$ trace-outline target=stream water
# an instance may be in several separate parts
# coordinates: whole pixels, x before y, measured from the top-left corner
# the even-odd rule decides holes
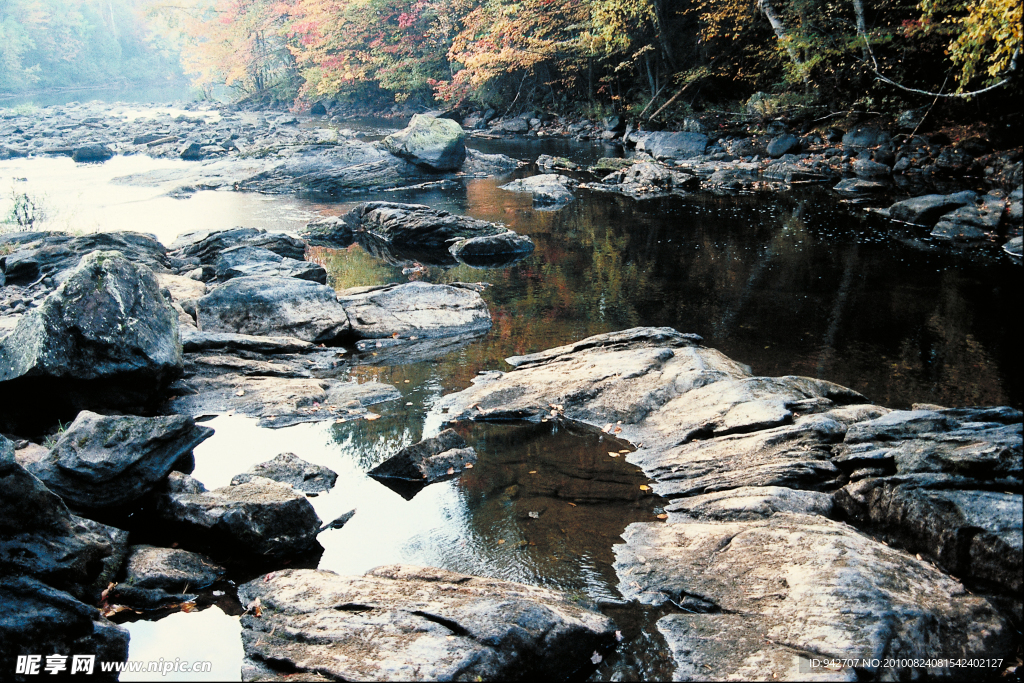
[[[468,179],[451,187],[358,195],[340,202],[203,191],[183,199],[169,199],[161,188],[128,188],[109,183],[116,176],[181,163],[119,156],[103,165],[76,165],[68,159],[24,159],[0,162],[0,181],[43,197],[54,227],[87,230],[129,229],[155,233],[168,244],[181,231],[242,225],[295,232],[316,214],[340,215],[358,201],[382,199],[420,203],[506,224],[536,242],[533,255],[505,269],[431,268],[411,276],[355,245],[343,250],[313,248],[309,256],[325,264],[336,289],[419,278],[434,282],[479,281],[491,284],[484,292],[495,324],[485,337],[428,363],[353,366],[352,377],[391,383],[403,392],[400,400],[374,407],[382,419],[263,430],[248,418],[224,414],[207,422],[217,433],[196,449],[195,477],[211,488],[226,485],[233,475],[286,451],[339,473],[335,489],[310,500],[324,521],[357,510],[345,527],[322,532],[319,568],[354,574],[388,562],[420,564],[558,588],[583,604],[597,606],[614,618],[625,636],[620,657],[601,666],[595,677],[662,679],[671,676],[654,623],[659,613],[621,602],[616,587],[612,548],[628,523],[654,520],[663,502],[640,488],[647,479],[623,457],[631,445],[584,427],[460,425],[459,429],[481,456],[478,465],[457,479],[428,486],[410,499],[364,474],[400,448],[439,431],[444,417],[434,408],[439,396],[463,389],[479,370],[507,369],[502,359],[637,325],[665,325],[704,336],[705,342],[764,375],[806,374],[843,384],[886,406],[905,409],[915,403],[1022,406],[1019,300],[1022,268],[993,247],[959,254],[929,240],[925,230],[900,228],[853,205],[839,203],[827,190],[638,200],[580,190],[576,200],[558,211],[535,211],[529,197],[497,189],[506,179]],[[218,585],[227,595],[203,601],[204,609],[131,622],[131,659],[213,660],[213,679],[238,679],[242,655],[237,614],[229,583]],[[589,164],[612,150],[557,139],[473,142],[482,150],[532,160],[546,152]],[[243,567],[230,576],[236,581],[249,579]]]

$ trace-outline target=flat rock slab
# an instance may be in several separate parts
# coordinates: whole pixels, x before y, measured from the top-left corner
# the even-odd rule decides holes
[[[316,346],[310,342],[293,337],[283,336],[264,336],[217,332],[201,332],[197,330],[182,330],[181,335],[183,349],[185,353],[214,349],[249,351],[268,354],[280,354],[303,353],[311,350]]]
[[[125,567],[125,582],[136,587],[146,589],[160,589],[173,592],[202,588],[214,583],[227,571],[203,555],[176,548],[164,548],[147,545],[137,545],[131,547]]]
[[[507,233],[509,229],[499,224],[454,214],[424,205],[389,202],[368,202],[357,205],[342,218],[343,223],[351,229],[368,232],[388,244],[405,247],[437,247],[446,249],[452,241]]]
[[[307,261],[283,257],[266,248],[244,245],[229,248],[221,251],[215,265],[215,275],[221,281],[238,277],[253,276],[276,277],[291,277],[323,284],[327,284],[327,273],[323,266]]]
[[[303,674],[317,673],[336,680],[526,680],[538,676],[563,679],[590,667],[592,654],[614,642],[614,625],[604,615],[577,607],[556,591],[519,584],[469,576],[438,569],[395,565],[376,568],[363,576],[342,576],[323,570],[283,570],[240,586],[239,598],[249,609],[242,618],[244,655],[243,678],[250,680],[267,670]]]
[[[235,228],[223,230],[201,230],[179,235],[171,245],[172,254],[180,258],[197,258],[201,264],[214,265],[223,253],[232,248],[245,247],[262,248],[270,251],[281,257],[299,261],[303,260],[306,246],[303,240],[280,233],[275,233],[255,228]]]
[[[801,669],[798,657],[859,658],[999,657],[1013,646],[1011,628],[986,599],[967,593],[963,586],[931,565],[876,541],[843,524],[814,515],[779,513],[764,521],[720,523],[631,524],[623,535],[627,544],[614,547],[620,590],[625,597],[653,605],[676,604],[688,613],[665,616],[657,623],[676,661],[675,679],[706,678],[712,670],[716,679],[759,680],[806,680],[810,671]],[[888,671],[867,669],[863,674],[899,680],[910,675],[914,667],[900,664]],[[838,671],[833,679],[854,680],[855,671]],[[939,667],[931,674],[949,677],[957,672]]]
[[[439,285],[416,281],[403,284],[350,289],[339,293],[338,300],[347,314],[353,331],[362,338],[377,339],[397,336],[416,339],[463,335],[483,332],[491,327],[491,318],[486,303],[477,291],[459,286]]]
[[[778,512],[791,512],[830,517],[833,509],[832,495],[822,492],[798,490],[781,486],[745,486],[706,494],[682,498],[665,507],[669,522],[695,521],[749,521],[766,519]]]
[[[316,536],[321,526],[321,521],[303,493],[296,491],[290,486],[257,476],[247,483],[207,491],[198,481],[175,471],[168,479],[167,490],[157,498],[157,513],[162,519],[183,524],[205,532],[251,555],[275,558],[303,554],[317,547]]]
[[[233,477],[230,485],[237,485],[250,481],[255,477],[262,477],[286,484],[306,493],[316,493],[328,491],[333,487],[338,477],[337,473],[328,468],[310,463],[291,453],[282,453],[271,460],[255,465],[246,472]]]
[[[344,308],[339,304],[334,290],[319,283],[288,277],[237,277],[215,288],[196,303],[199,327],[204,332],[232,333],[261,336],[288,336],[316,343],[333,343],[350,329],[349,320]]]
[[[191,417],[176,415],[150,418],[133,416],[105,416],[83,410],[62,435],[47,457],[30,464],[28,469],[69,505],[78,509],[94,510],[124,505],[139,499],[162,481],[181,458],[189,455],[194,447],[213,435],[214,429],[196,424]]]
[[[430,483],[459,473],[468,465],[472,466],[477,460],[476,451],[469,447],[463,438],[454,430],[446,429],[435,437],[429,438],[404,448],[368,472],[370,476],[381,478],[394,478],[417,482]]]

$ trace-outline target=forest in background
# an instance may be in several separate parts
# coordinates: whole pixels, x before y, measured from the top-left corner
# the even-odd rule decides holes
[[[739,106],[754,97],[763,115],[849,109],[896,112],[941,99],[964,109],[1013,111],[1022,86],[1017,64],[1022,37],[1022,0],[503,0],[0,0],[0,91],[166,78],[180,66],[207,97],[226,92],[257,104],[288,103],[300,110],[323,98],[382,110],[391,107],[493,107],[503,114],[537,107],[594,116],[613,112],[635,116],[663,111],[669,121],[710,105]]]
[[[131,84],[156,85],[182,76],[177,45],[167,40],[149,0],[0,0],[0,94],[61,88],[107,87]]]

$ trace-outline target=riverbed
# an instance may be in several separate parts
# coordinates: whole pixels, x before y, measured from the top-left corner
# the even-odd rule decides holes
[[[654,625],[656,611],[624,603],[618,595],[611,549],[628,523],[655,519],[663,502],[644,489],[646,477],[622,457],[632,445],[586,427],[488,425],[459,426],[480,455],[479,465],[458,479],[428,486],[410,498],[366,476],[366,472],[402,447],[438,432],[445,417],[434,407],[441,396],[465,388],[480,370],[507,369],[502,359],[637,325],[662,325],[701,335],[706,343],[764,375],[801,375],[823,378],[857,390],[876,403],[897,409],[922,404],[1022,406],[1019,299],[1022,267],[993,246],[960,253],[930,239],[926,230],[900,226],[814,187],[782,193],[710,194],[640,200],[579,189],[575,200],[557,211],[537,210],[529,197],[498,189],[508,178],[469,178],[441,188],[354,195],[341,201],[203,190],[181,198],[166,197],[167,188],[124,187],[111,181],[123,175],[194,162],[118,156],[104,164],[76,164],[67,158],[0,161],[0,182],[41,198],[52,228],[74,230],[135,230],[154,233],[168,245],[182,231],[240,226],[295,232],[317,215],[341,215],[357,202],[372,199],[420,203],[504,224],[534,240],[534,254],[503,269],[410,267],[377,259],[357,245],[344,249],[313,248],[307,256],[324,264],[336,289],[409,280],[483,282],[494,325],[485,337],[433,361],[395,365],[374,364],[372,354],[350,370],[353,378],[391,383],[403,398],[374,408],[381,419],[300,425],[278,430],[261,429],[249,418],[224,414],[205,422],[217,432],[195,450],[195,477],[211,488],[227,484],[233,475],[285,451],[339,472],[336,489],[310,500],[325,522],[355,508],[356,513],[343,528],[322,532],[318,567],[348,574],[399,561],[559,588],[583,604],[600,607],[617,621],[625,637],[619,658],[601,666],[594,676],[657,679],[670,675]],[[242,654],[230,583],[224,585],[224,599],[198,611],[130,622],[132,659],[214,660],[214,679],[238,679]],[[620,151],[597,144],[524,139],[469,142],[483,151],[533,161],[540,154],[564,155],[582,164]],[[525,166],[515,177],[537,172]]]

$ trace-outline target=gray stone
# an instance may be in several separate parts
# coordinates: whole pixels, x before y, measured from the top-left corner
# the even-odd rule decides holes
[[[766,150],[768,155],[774,158],[778,158],[786,154],[799,152],[801,145],[800,139],[794,135],[786,133],[773,139],[768,145]]]
[[[453,430],[447,428],[435,437],[429,438],[404,448],[368,472],[369,476],[380,478],[393,478],[426,483],[430,483],[460,473],[468,464],[473,465],[477,459],[475,450],[469,447],[461,436]]]
[[[286,484],[306,493],[318,493],[330,490],[334,485],[338,477],[337,473],[327,468],[307,462],[292,453],[281,453],[272,460],[256,464],[245,473],[234,476],[231,481],[231,486],[246,483],[256,477],[262,477]]]
[[[447,249],[452,241],[508,233],[508,228],[499,224],[450,213],[423,205],[386,202],[366,202],[355,207],[344,216],[344,222],[353,229],[365,231],[390,244],[405,247],[435,247]]]
[[[126,565],[125,582],[134,587],[146,589],[160,589],[170,592],[204,588],[214,583],[227,571],[203,555],[176,548],[165,548],[146,545],[133,545],[130,550]]]
[[[300,261],[304,259],[305,244],[302,240],[280,233],[273,233],[254,228],[234,228],[222,230],[201,230],[179,235],[170,246],[174,255],[183,258],[197,258],[201,264],[214,265],[224,251],[239,246],[259,247],[270,251],[282,257]]]
[[[930,226],[934,226],[943,215],[957,208],[974,203],[974,193],[958,193],[950,195],[939,195],[935,194],[916,197],[895,203],[889,209],[890,215],[893,219],[909,223]]]
[[[459,260],[472,265],[489,264],[487,258],[501,258],[501,265],[508,265],[507,257],[516,259],[526,256],[534,251],[534,243],[528,236],[520,235],[511,230],[501,234],[477,237],[455,241],[449,248],[449,252]]]
[[[876,128],[868,127],[857,127],[846,133],[842,138],[843,145],[855,148],[870,148],[891,144],[891,136],[886,132]]]
[[[287,277],[237,277],[219,286],[197,302],[199,328],[203,331],[275,336],[288,336],[315,343],[333,343],[350,329],[348,318],[333,289],[314,282]]]
[[[639,134],[640,138],[636,148],[639,152],[646,152],[656,159],[682,159],[694,157],[704,154],[709,142],[708,136],[700,133],[682,132],[649,132]]]
[[[798,490],[779,486],[747,486],[679,499],[665,507],[670,523],[693,520],[702,521],[749,521],[766,519],[778,512],[790,512],[811,515],[831,516],[833,507],[832,496],[828,493]]]
[[[352,329],[359,337],[377,339],[397,336],[405,338],[429,338],[462,335],[485,331],[491,327],[491,319],[485,302],[476,291],[458,286],[438,285],[417,281],[408,283],[349,289],[339,293],[338,300],[346,313]]]
[[[722,679],[808,680],[810,670],[799,665],[809,658],[898,658],[893,669],[867,668],[865,674],[901,681],[917,668],[898,660],[930,657],[941,651],[944,657],[998,657],[1013,645],[1009,625],[986,599],[966,593],[963,586],[928,563],[877,542],[846,525],[817,516],[780,512],[766,520],[741,522],[655,524],[634,522],[622,535],[627,544],[614,547],[622,596],[655,606],[672,602],[684,611],[660,618],[657,626],[667,641],[676,666],[673,679],[705,678],[709,669]],[[831,672],[833,679],[854,680],[854,671]],[[949,676],[956,671],[942,667],[935,673]]]
[[[280,336],[261,336],[230,333],[206,332],[201,332],[197,330],[182,330],[181,336],[183,349],[185,353],[216,349],[247,351],[259,353],[275,354],[301,353],[310,351],[314,348],[314,344],[294,337]]]
[[[498,188],[508,191],[532,194],[534,205],[549,206],[562,206],[573,200],[575,197],[570,188],[574,185],[574,181],[566,176],[555,174],[541,174],[515,180]]]
[[[441,119],[423,115],[414,115],[406,128],[385,138],[382,143],[385,148],[393,154],[436,171],[447,171],[460,169],[466,157],[465,134],[459,124],[449,119]]]
[[[322,522],[303,493],[296,491],[290,486],[257,476],[245,484],[224,487],[210,491],[187,475],[175,472],[168,479],[167,491],[157,498],[157,514],[164,520],[178,523],[210,535],[214,539],[234,546],[238,551],[257,556],[280,558],[309,552],[318,546],[316,537]]]
[[[105,145],[99,144],[93,144],[75,148],[71,156],[75,162],[102,162],[114,157],[113,151]]]
[[[858,177],[865,178],[870,178],[885,177],[891,175],[892,171],[890,166],[875,161],[863,159],[858,159],[853,162],[853,168],[854,172]]]
[[[28,469],[70,506],[79,509],[93,510],[120,506],[136,501],[151,490],[166,477],[179,459],[190,454],[193,448],[213,434],[213,429],[195,424],[193,418],[179,415],[149,418],[130,416],[104,416],[83,410],[61,436],[47,458],[30,465]]]
[[[1019,236],[1008,240],[1003,246],[1003,250],[1008,254],[1020,258],[1024,253],[1024,237]]]
[[[285,671],[308,675],[315,672],[336,680],[495,680],[528,679],[536,675],[563,679],[590,666],[591,656],[614,641],[614,624],[603,615],[578,607],[555,591],[503,581],[473,577],[437,569],[397,565],[375,568],[363,576],[339,576],[329,571],[287,569],[240,586],[239,598],[249,609],[242,617],[245,670]]]
[[[841,181],[832,189],[842,195],[854,197],[884,191],[886,185],[876,181],[865,180],[861,178],[849,178]]]
[[[257,276],[291,277],[323,284],[327,284],[327,273],[323,266],[315,263],[283,257],[265,248],[249,246],[237,246],[223,250],[216,262],[216,275],[218,279],[225,280],[238,277]]]

